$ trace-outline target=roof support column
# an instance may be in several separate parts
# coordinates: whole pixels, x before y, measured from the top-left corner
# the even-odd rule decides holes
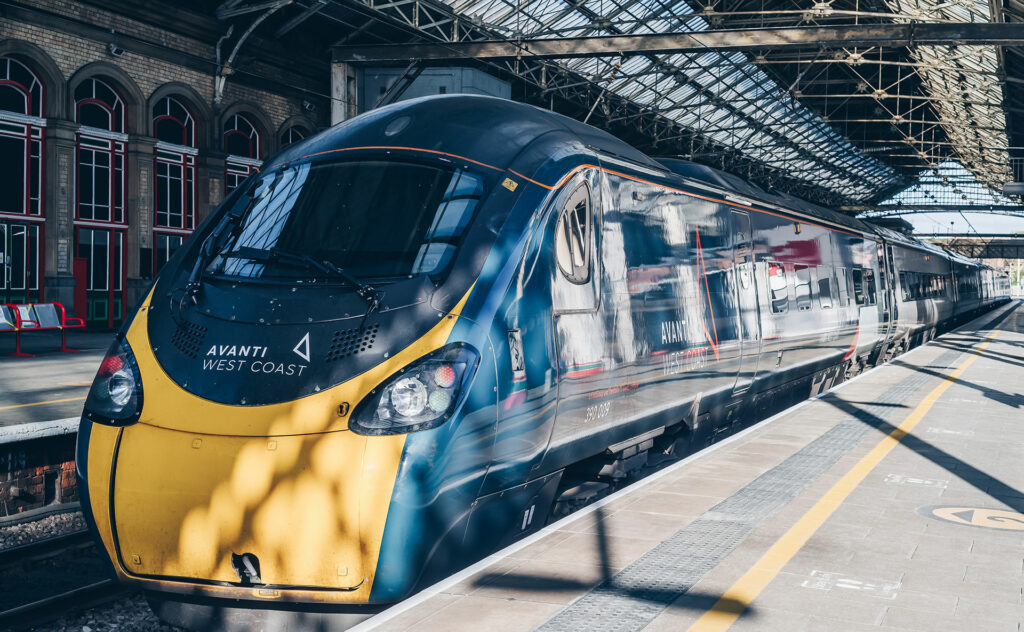
[[[357,70],[352,64],[343,62],[332,62],[331,67],[331,125],[336,124],[353,117],[358,113],[358,75]]]

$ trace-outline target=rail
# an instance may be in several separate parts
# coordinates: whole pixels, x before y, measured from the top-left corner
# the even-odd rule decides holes
[[[132,591],[112,579],[106,579],[0,612],[0,629],[17,629],[37,625],[51,621],[69,614],[111,602],[131,592]]]
[[[20,629],[45,623],[70,614],[110,602],[132,592],[129,588],[123,586],[113,579],[102,579],[33,601],[17,605],[0,611],[0,630]],[[73,549],[92,546],[93,542],[88,530],[79,530],[57,536],[0,550],[0,569],[31,561],[49,558]]]
[[[0,568],[28,560],[54,555],[74,547],[90,544],[92,541],[87,530],[80,530],[3,549],[0,549]]]

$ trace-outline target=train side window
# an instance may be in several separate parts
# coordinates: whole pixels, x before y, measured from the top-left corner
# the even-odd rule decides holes
[[[773,313],[783,313],[788,311],[788,293],[787,282],[783,265],[771,261],[768,265],[768,284],[771,296],[771,307]]]
[[[863,272],[864,287],[863,291],[867,305],[876,305],[876,287],[874,275],[874,271],[870,269],[865,269]]]
[[[901,271],[898,276],[901,289],[902,297],[903,301],[905,302],[910,300],[910,296],[908,284],[907,271]]]
[[[852,284],[856,305],[863,305],[868,304],[864,290],[864,270],[860,268],[852,268],[850,278]]]
[[[795,265],[795,300],[798,311],[803,311],[811,309],[811,298],[810,269],[805,265]]]
[[[575,284],[586,284],[590,278],[592,205],[589,186],[583,182],[573,192],[565,202],[557,223],[555,241],[556,258],[559,267],[566,279]]]
[[[818,295],[819,303],[822,309],[831,309],[833,306],[833,299],[831,285],[831,272],[827,266],[817,266],[817,275]]]

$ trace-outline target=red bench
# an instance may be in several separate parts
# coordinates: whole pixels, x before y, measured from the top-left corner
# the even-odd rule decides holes
[[[61,352],[78,352],[66,346],[66,331],[70,329],[85,328],[85,323],[83,319],[67,316],[64,306],[58,302],[50,303],[24,304],[9,304],[0,306],[0,333],[7,331],[13,332],[16,337],[16,350],[9,355],[20,357],[33,357],[21,351],[21,334],[26,331],[46,331],[59,330],[61,334]]]

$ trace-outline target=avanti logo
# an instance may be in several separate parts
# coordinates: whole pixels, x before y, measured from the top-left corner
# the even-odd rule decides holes
[[[293,352],[303,359],[308,362],[310,359],[310,343],[309,338],[310,334],[307,332],[293,349]]]
[[[289,376],[301,376],[308,365],[304,364],[282,362],[272,359],[274,355],[280,355],[280,350],[267,359],[269,347],[253,345],[222,345],[216,344],[211,346],[202,360],[202,367],[205,371],[228,372],[247,371],[258,374]],[[310,335],[308,331],[291,350],[306,362],[310,360]]]
[[[263,346],[247,345],[215,345],[211,346],[205,356],[240,357],[250,357],[254,358],[266,356],[267,347]]]

